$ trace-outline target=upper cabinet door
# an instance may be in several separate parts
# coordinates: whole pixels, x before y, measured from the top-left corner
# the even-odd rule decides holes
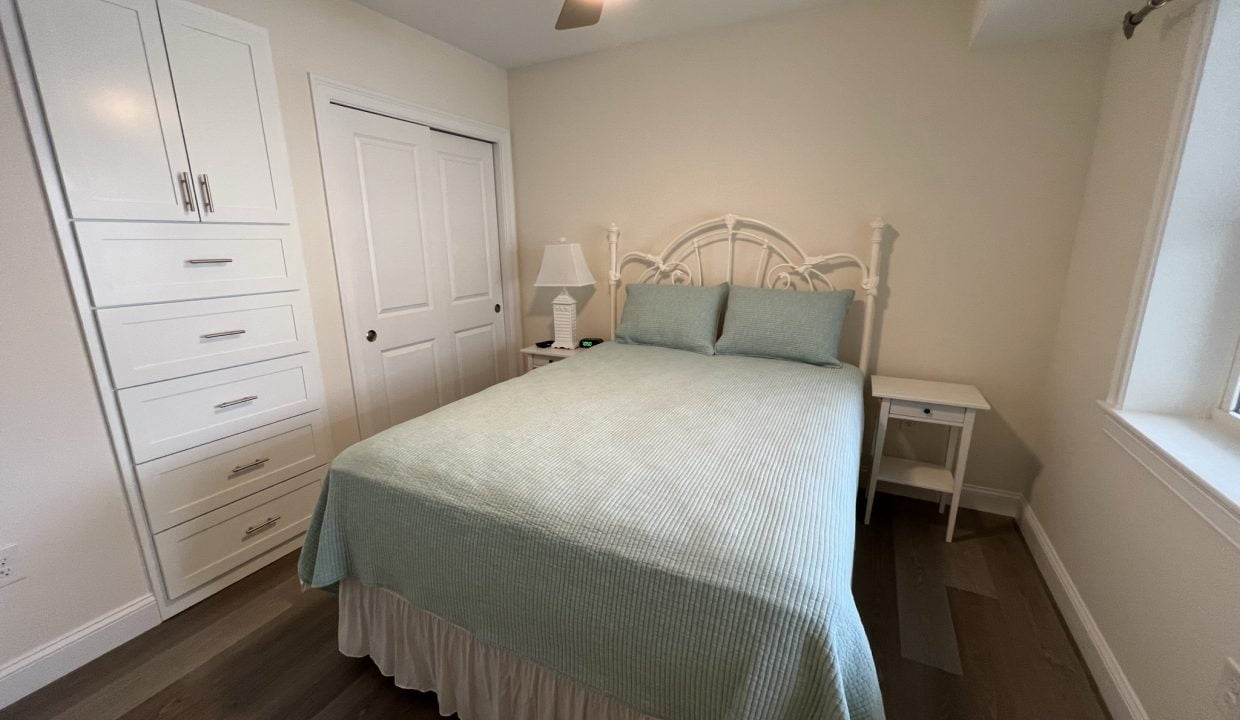
[[[291,190],[277,89],[266,30],[181,0],[158,1],[182,125],[204,222],[286,223],[291,221]]]
[[[71,216],[76,219],[142,219],[172,221],[199,221],[199,216],[189,183],[190,174],[155,0],[19,0],[18,8]]]

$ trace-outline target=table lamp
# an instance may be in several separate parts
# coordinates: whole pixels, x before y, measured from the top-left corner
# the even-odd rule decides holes
[[[546,245],[535,287],[561,287],[561,292],[553,301],[554,337],[552,348],[572,349],[576,347],[576,302],[567,291],[568,287],[593,286],[595,281],[586,264],[581,246],[576,243],[567,243],[565,238],[560,238],[559,243]]]

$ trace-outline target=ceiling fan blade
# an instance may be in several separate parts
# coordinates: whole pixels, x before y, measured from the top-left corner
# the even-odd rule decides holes
[[[603,0],[565,0],[555,26],[556,30],[563,30],[591,26],[599,22],[603,8]]]

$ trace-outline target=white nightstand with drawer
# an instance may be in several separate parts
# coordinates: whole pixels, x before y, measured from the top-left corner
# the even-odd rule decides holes
[[[565,349],[548,347],[543,349],[535,345],[520,349],[526,360],[526,372],[572,356],[580,352],[583,348]]]
[[[946,534],[947,542],[952,540],[976,412],[990,409],[990,405],[975,386],[878,376],[872,376],[872,396],[882,399],[874,441],[874,456],[868,485],[865,523],[869,524],[878,481],[931,490],[940,493],[940,513],[950,494],[951,505]],[[888,423],[891,418],[902,420],[944,425],[949,427],[948,446],[945,466],[883,456]]]

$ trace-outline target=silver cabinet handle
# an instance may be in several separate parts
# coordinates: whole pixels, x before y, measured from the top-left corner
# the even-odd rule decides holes
[[[186,262],[191,265],[214,264],[226,264],[234,262],[232,258],[201,258],[197,259],[187,259]]]
[[[217,332],[200,335],[200,339],[212,339],[245,334],[247,330],[241,329],[227,331]]]
[[[217,409],[221,409],[245,403],[258,399],[257,394],[244,397],[218,404],[214,406]]]
[[[206,173],[200,175],[200,184],[203,194],[203,207],[206,212],[214,212],[214,205],[209,183],[209,177]]]
[[[247,528],[244,533],[245,537],[249,537],[273,527],[282,517],[278,515],[276,516],[267,518],[264,522]]]
[[[232,474],[238,474],[260,466],[270,461],[270,458],[259,458],[248,464],[236,466],[232,470]]]
[[[193,192],[191,186],[190,176],[188,172],[181,172],[178,176],[179,183],[182,194],[184,209],[188,212],[192,212],[196,211]]]

